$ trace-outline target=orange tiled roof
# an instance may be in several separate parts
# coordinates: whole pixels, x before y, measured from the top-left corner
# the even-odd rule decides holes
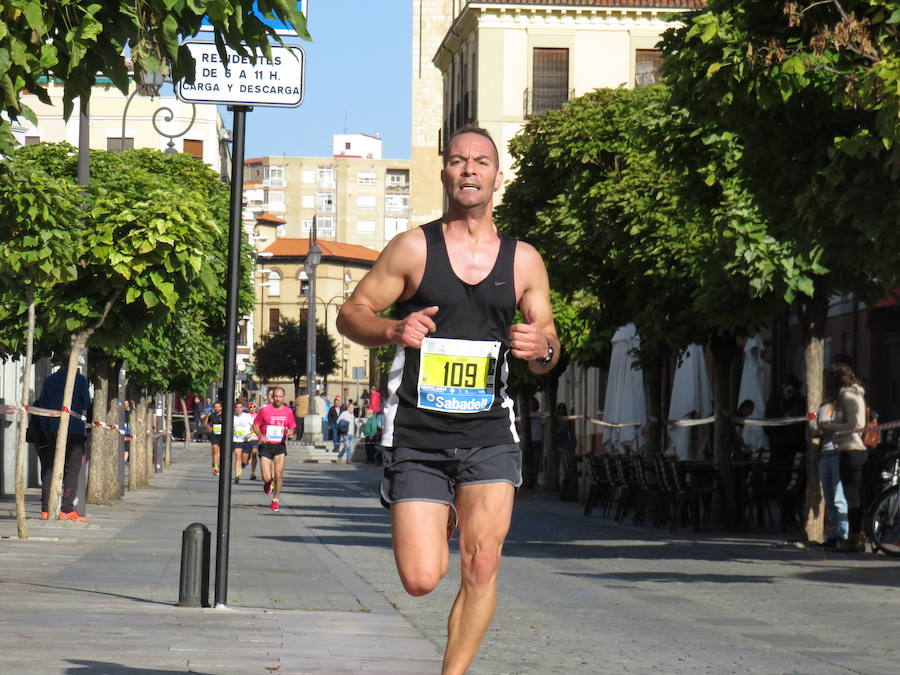
[[[373,262],[377,259],[379,252],[364,246],[337,242],[320,240],[318,242],[323,254],[323,258],[331,257],[368,262]],[[272,253],[272,258],[279,257],[296,257],[305,258],[308,252],[309,244],[309,238],[278,238],[261,252],[264,253]]]
[[[274,215],[269,212],[265,212],[261,214],[256,218],[256,222],[261,222],[277,224],[285,224],[287,221],[279,217]]]

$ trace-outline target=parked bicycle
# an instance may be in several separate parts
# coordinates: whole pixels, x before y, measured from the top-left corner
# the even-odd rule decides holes
[[[900,556],[900,456],[895,456],[890,462],[888,470],[882,470],[881,475],[883,488],[870,507],[866,521],[873,552],[881,551],[890,556]]]

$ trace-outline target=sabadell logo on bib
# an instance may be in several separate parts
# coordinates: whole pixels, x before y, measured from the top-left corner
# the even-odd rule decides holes
[[[447,399],[441,396],[435,396],[434,401],[435,407],[446,410],[454,410],[479,411],[488,408],[490,404],[490,398],[485,398],[475,399],[467,401],[454,398]]]

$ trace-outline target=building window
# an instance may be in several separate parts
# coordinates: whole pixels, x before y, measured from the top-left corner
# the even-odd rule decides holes
[[[312,229],[312,219],[306,219],[302,221],[302,234],[309,234]]]
[[[248,346],[248,320],[243,320],[239,323],[238,336],[238,346]]]
[[[305,184],[311,184],[315,183],[315,172],[311,170],[304,170],[302,174],[302,182]]]
[[[528,113],[534,115],[558,108],[564,104],[569,98],[569,50],[565,48],[534,48],[533,55],[532,89],[529,103],[526,107]]]
[[[307,296],[309,292],[309,284],[308,275],[305,269],[301,269],[298,273],[297,278],[300,283],[300,296]]]
[[[357,197],[357,209],[364,210],[368,210],[375,209],[377,205],[377,201],[375,195],[361,195]]]
[[[311,209],[315,208],[315,197],[310,194],[303,194],[302,197],[302,208],[307,209]]]
[[[196,159],[203,159],[203,140],[185,139],[183,141],[183,152]]]
[[[385,232],[384,236],[386,241],[392,239],[395,235],[408,229],[408,218],[385,218],[384,224]]]
[[[334,171],[334,167],[318,167],[318,183],[320,187],[327,188],[334,187],[335,183]]]
[[[333,200],[334,196],[332,192],[317,192],[317,211],[325,213],[333,213],[335,209]]]
[[[24,145],[30,145],[40,143],[40,136],[25,136]],[[133,139],[131,139],[132,143],[133,145]],[[110,149],[109,147],[106,149]]]
[[[662,55],[661,50],[653,49],[637,49],[635,57],[635,87],[641,87],[646,86],[661,82],[661,75]]]
[[[268,290],[268,296],[280,296],[280,290],[281,276],[279,272],[275,270],[271,270],[268,276],[269,285]]]
[[[357,183],[360,185],[376,185],[376,174],[373,172],[359,172],[357,175]]]
[[[279,237],[285,237],[286,235],[286,225],[284,224],[278,224],[276,227],[276,235]]]
[[[283,188],[285,185],[285,181],[284,166],[266,166],[264,174],[263,183],[264,187]]]
[[[326,216],[324,217],[318,216],[316,222],[317,235],[332,238],[335,236],[334,225],[334,218],[330,216]]]
[[[269,308],[269,330],[270,332],[278,330],[280,325],[280,308]]]
[[[407,215],[409,211],[409,195],[405,194],[389,194],[385,196],[385,213],[388,215]]]
[[[107,151],[122,151],[122,137],[107,137]],[[125,137],[125,149],[134,149],[134,137]],[[28,144],[28,137],[26,137],[26,144]],[[39,142],[39,139],[34,142]]]
[[[358,220],[356,224],[356,232],[359,234],[375,234],[375,221],[363,220]]]
[[[388,170],[386,174],[386,180],[388,188],[408,188],[409,184],[409,176],[408,171],[396,170]]]
[[[266,190],[266,202],[270,210],[278,210],[283,211],[285,206],[284,196],[284,192],[280,190]]]

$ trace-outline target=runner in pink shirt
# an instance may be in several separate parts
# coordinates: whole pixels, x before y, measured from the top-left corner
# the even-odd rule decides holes
[[[272,389],[272,404],[265,406],[257,413],[253,426],[253,430],[260,440],[258,453],[260,460],[264,491],[273,498],[270,507],[272,511],[280,511],[280,498],[286,454],[286,439],[294,437],[296,425],[293,410],[284,404],[285,392],[280,386]]]

